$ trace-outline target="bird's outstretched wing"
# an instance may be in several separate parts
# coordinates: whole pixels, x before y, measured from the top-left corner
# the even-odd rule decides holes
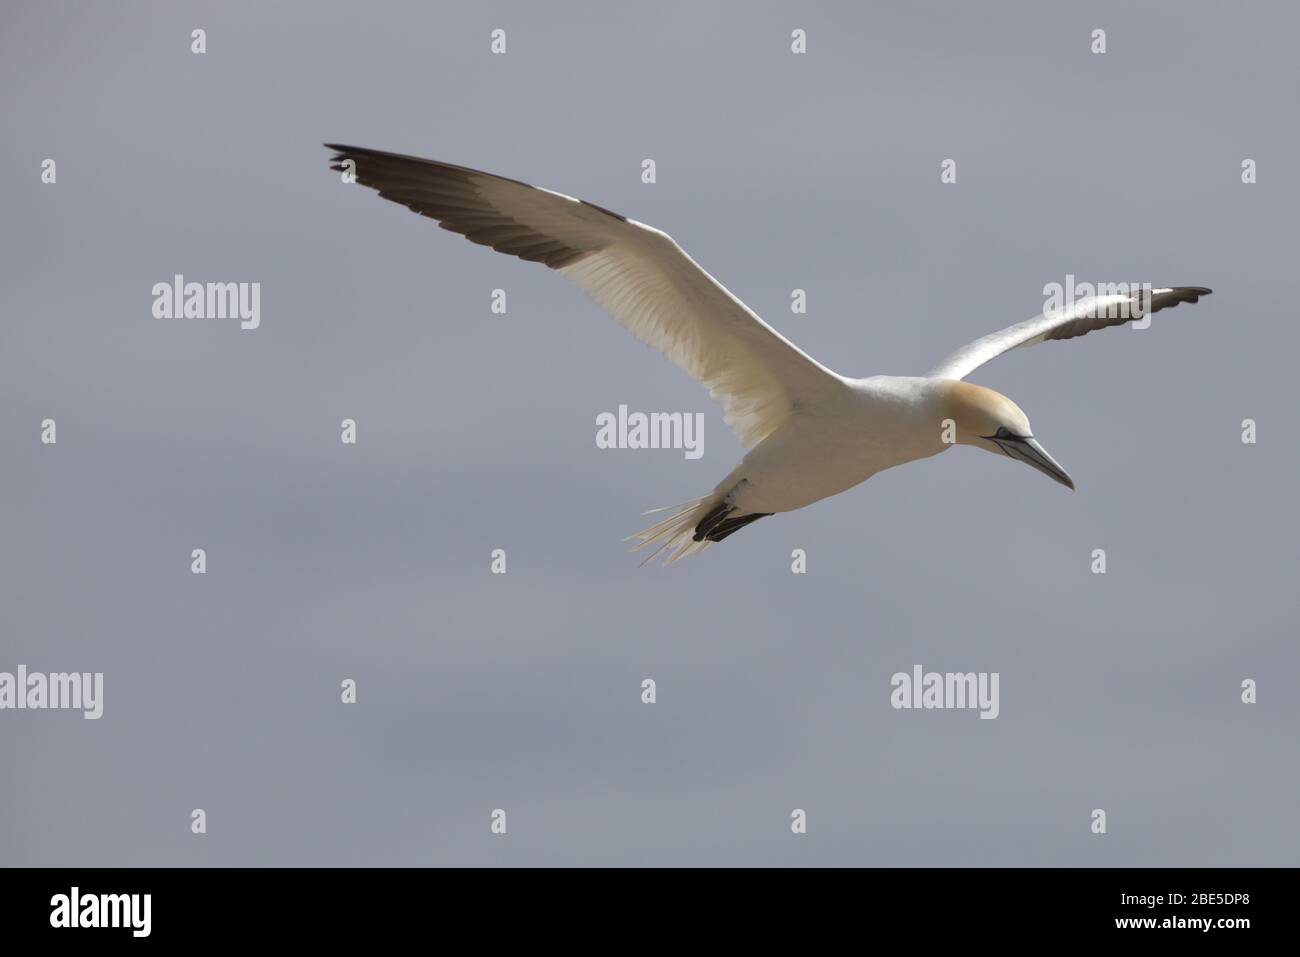
[[[961,379],[988,361],[1010,350],[1050,340],[1062,340],[1081,336],[1098,329],[1121,324],[1184,302],[1196,303],[1200,296],[1211,294],[1211,290],[1204,287],[1175,287],[1150,290],[1149,298],[1140,292],[1094,296],[1079,301],[1069,308],[1051,311],[985,336],[970,343],[950,355],[927,374],[934,378]]]
[[[501,252],[545,264],[571,280],[642,341],[658,349],[679,367],[706,385],[723,406],[725,419],[746,446],[756,445],[786,419],[797,404],[814,401],[843,385],[843,381],[776,332],[699,266],[666,233],[565,195],[472,169],[414,157],[326,143],[335,152],[333,169],[345,170],[348,159],[355,164],[356,181],[378,191],[379,195],[438,221],[440,226]]]

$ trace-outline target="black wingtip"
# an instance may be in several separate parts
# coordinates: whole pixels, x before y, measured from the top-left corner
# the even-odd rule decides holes
[[[1197,303],[1200,297],[1209,295],[1213,292],[1209,287],[1191,286],[1182,286],[1180,287],[1172,287],[1164,295],[1165,299],[1164,306],[1175,306],[1181,303]],[[1156,310],[1162,307],[1157,298]]]
[[[399,160],[414,160],[418,162],[434,162],[416,157],[411,157],[374,149],[343,144],[331,143],[325,143],[324,146],[336,154],[334,159],[369,157]]]

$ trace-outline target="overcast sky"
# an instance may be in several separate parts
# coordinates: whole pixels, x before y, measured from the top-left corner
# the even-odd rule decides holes
[[[0,670],[104,672],[104,714],[0,710],[0,863],[32,865],[454,864],[1285,865],[1297,864],[1297,628],[1295,306],[1300,15],[1292,4],[887,4],[20,4],[6,1],[0,48],[2,246]],[[643,525],[642,510],[704,495],[744,453],[704,390],[548,270],[479,248],[329,172],[324,140],[432,156],[570,193],[661,228],[777,329],[841,374],[919,374],[958,345],[1039,311],[1046,283],[1080,280],[1210,285],[1214,296],[1127,327],[1000,357],[971,377],[1014,398],[1080,490],[968,447],[903,467],[810,508],[759,522],[691,561],[640,569],[620,539]],[[151,287],[178,274],[196,281],[260,282],[261,325],[153,319]],[[1000,713],[893,710],[889,677],[914,667],[1000,673]],[[597,449],[595,416],[618,408],[705,413],[704,452]],[[508,291],[507,316],[489,312],[494,288]],[[344,417],[359,423],[355,447],[339,441]],[[192,549],[207,549],[207,574],[191,575]],[[508,574],[490,574],[494,548],[507,550]],[[808,314],[791,314],[793,288],[807,290]],[[807,811],[808,834],[791,834],[792,809]],[[489,52],[492,29],[506,30],[507,54]],[[506,836],[488,829],[495,808],[508,812]],[[790,52],[793,29],[807,30],[807,54]],[[343,679],[357,681],[357,704],[339,701]],[[642,679],[657,681],[657,704],[641,703]],[[790,573],[794,548],[807,551],[807,574]],[[194,808],[207,811],[207,834],[190,833]],[[44,419],[57,420],[57,444],[40,443]],[[1241,443],[1244,418],[1258,422],[1258,443]],[[1241,703],[1246,678],[1258,681],[1258,704]],[[1256,160],[1258,183],[1241,183],[1243,159]],[[206,29],[207,53],[191,53],[193,29]],[[43,159],[57,161],[57,183],[41,183]]]

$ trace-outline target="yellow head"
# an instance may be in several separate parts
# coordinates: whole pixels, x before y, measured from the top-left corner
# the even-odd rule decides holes
[[[1027,416],[1013,401],[995,390],[958,380],[951,380],[943,384],[943,414],[955,424],[955,442],[974,446],[1024,462],[1073,490],[1075,486],[1069,475],[1041,446],[1033,436]]]

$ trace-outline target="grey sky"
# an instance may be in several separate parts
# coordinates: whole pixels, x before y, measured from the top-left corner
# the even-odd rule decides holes
[[[104,671],[104,715],[0,711],[0,864],[446,864],[1291,865],[1296,863],[1297,596],[1294,283],[1299,15],[1291,4],[893,4],[383,4],[24,4],[3,0],[2,246],[0,670]],[[818,359],[844,374],[920,373],[961,343],[1037,312],[1045,283],[1066,279],[1208,284],[1212,298],[1157,315],[1150,330],[1117,329],[1003,356],[971,377],[1016,399],[1080,491],[968,448],[912,464],[803,511],[758,522],[694,561],[640,570],[619,540],[642,525],[641,510],[703,495],[743,452],[704,391],[548,270],[491,253],[330,174],[323,140],[426,155],[565,191],[666,230],[735,294]],[[150,287],[178,273],[197,281],[260,281],[262,327],[152,319]],[[891,710],[889,678],[912,668],[1000,672],[1001,716]],[[597,450],[594,417],[621,404],[643,411],[704,411],[706,452]],[[508,810],[509,835],[489,834],[490,811]],[[792,288],[808,290],[809,314],[790,315]],[[339,443],[342,418],[358,420],[358,445]],[[495,287],[509,293],[507,318],[487,309]],[[43,418],[58,420],[58,445],[39,444]],[[939,162],[957,159],[958,184],[940,185]],[[357,705],[338,702],[343,677],[359,682]],[[208,574],[189,574],[194,547],[208,549]],[[791,549],[808,551],[808,575],[790,574]],[[190,834],[190,809],[207,810],[208,834]],[[1089,833],[1091,809],[1106,809],[1109,834]],[[789,833],[794,807],[809,812],[808,835]],[[509,574],[488,574],[496,547],[509,552]],[[508,54],[487,52],[494,27],[507,30]],[[793,28],[808,30],[808,54],[789,53]],[[640,704],[642,678],[658,681],[658,704]],[[1246,677],[1259,680],[1259,704],[1238,700]],[[1258,445],[1240,443],[1245,417],[1259,421]],[[1108,574],[1090,574],[1092,549],[1107,550]],[[1092,29],[1107,30],[1107,54],[1088,52]],[[58,184],[39,182],[43,158],[57,160]],[[1258,161],[1259,183],[1240,183],[1244,157]],[[189,52],[193,28],[207,30],[207,54]],[[643,158],[657,160],[658,183],[640,183]]]

